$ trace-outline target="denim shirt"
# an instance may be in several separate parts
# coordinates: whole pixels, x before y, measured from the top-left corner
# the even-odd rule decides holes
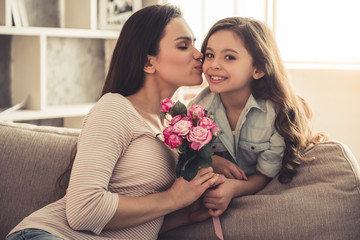
[[[274,121],[276,116],[273,104],[267,100],[256,100],[251,94],[237,122],[235,131],[232,131],[226,115],[226,111],[218,94],[211,93],[208,86],[192,100],[189,105],[198,104],[210,112],[214,114],[214,120],[219,128],[218,137],[211,143],[215,154],[223,157],[235,163],[244,170],[247,176],[254,174],[257,170],[266,176],[273,178],[278,174],[281,167],[285,146],[284,138],[275,130]]]

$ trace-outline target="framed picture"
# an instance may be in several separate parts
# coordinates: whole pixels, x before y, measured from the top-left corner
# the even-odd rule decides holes
[[[139,10],[142,6],[142,0],[99,0],[98,13],[98,19],[99,29],[116,30],[120,30],[125,22],[135,11]]]

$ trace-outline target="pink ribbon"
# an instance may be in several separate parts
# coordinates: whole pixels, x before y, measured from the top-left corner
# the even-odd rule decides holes
[[[224,240],[222,229],[219,216],[215,216],[217,217],[212,217],[213,221],[213,223],[216,235],[220,240]]]

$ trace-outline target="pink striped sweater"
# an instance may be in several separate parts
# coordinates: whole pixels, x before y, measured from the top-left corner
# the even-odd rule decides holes
[[[137,226],[119,230],[108,231],[103,229],[115,213],[118,203],[118,194],[133,196],[141,196],[163,191],[169,188],[175,179],[174,169],[175,169],[176,154],[165,146],[159,139],[155,138],[155,133],[134,108],[130,101],[118,94],[112,94],[108,93],[99,100],[85,118],[83,128],[78,140],[78,151],[73,168],[67,193],[65,197],[35,212],[26,218],[10,232],[14,232],[26,228],[39,228],[64,238],[69,239],[156,239],[164,218],[162,217]]]

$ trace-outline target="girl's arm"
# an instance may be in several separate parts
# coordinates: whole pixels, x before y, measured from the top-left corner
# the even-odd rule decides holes
[[[210,187],[218,180],[219,175],[213,173],[211,168],[204,169],[200,169],[197,175],[190,183],[182,178],[177,178],[171,188],[166,191],[139,197],[131,197],[120,195],[118,195],[119,200],[115,214],[105,227],[104,229],[110,230],[115,229],[120,229],[133,226],[138,225],[165,215],[189,205],[197,199]],[[185,224],[185,222],[180,222],[180,224]]]
[[[243,169],[242,169],[238,166],[229,160],[220,156],[214,154],[212,157],[212,166],[214,170],[214,172],[221,174],[222,174],[227,178],[231,179],[248,180],[248,179]]]
[[[203,197],[204,204],[209,210],[210,216],[218,216],[222,214],[227,208],[232,198],[240,196],[249,195],[254,194],[264,188],[271,179],[267,177],[259,172],[257,172],[250,176],[247,181],[234,179],[226,179],[224,183],[217,186],[217,188],[207,190]]]

